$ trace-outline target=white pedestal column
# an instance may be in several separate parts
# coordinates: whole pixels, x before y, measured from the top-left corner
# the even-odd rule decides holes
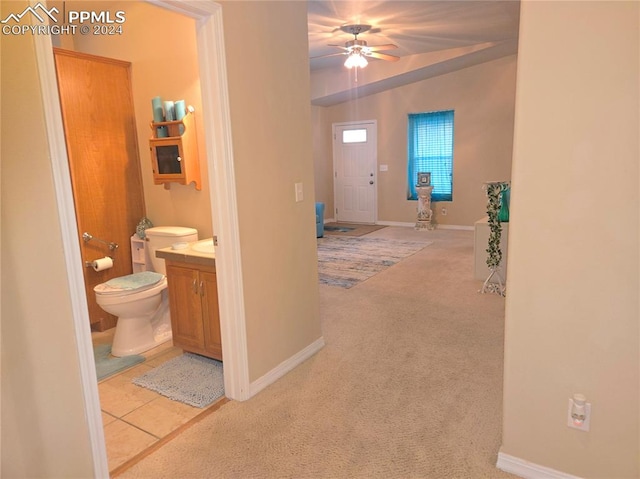
[[[433,186],[418,186],[416,189],[418,196],[418,216],[415,228],[417,230],[433,230],[434,226],[431,221],[433,213],[431,209],[431,197]]]

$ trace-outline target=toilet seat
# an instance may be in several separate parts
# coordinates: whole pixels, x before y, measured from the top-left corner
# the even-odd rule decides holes
[[[124,296],[139,293],[152,288],[166,277],[159,273],[149,271],[145,271],[111,279],[94,287],[94,290],[97,295],[111,295]]]

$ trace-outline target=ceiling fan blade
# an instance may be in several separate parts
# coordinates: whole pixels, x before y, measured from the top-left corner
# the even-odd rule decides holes
[[[328,44],[327,46],[340,48],[344,50],[348,50],[348,48],[342,45],[332,44]]]
[[[370,52],[365,54],[365,56],[370,57],[371,57],[383,60],[395,62],[399,60],[400,58],[396,56],[377,52]]]
[[[374,51],[379,51],[397,49],[397,45],[391,44],[387,44],[383,45],[380,45],[368,46],[369,51],[376,52]]]
[[[339,52],[337,53],[327,54],[311,57],[310,56],[310,60],[322,58],[324,58],[336,56],[343,56],[349,54],[346,52]]]

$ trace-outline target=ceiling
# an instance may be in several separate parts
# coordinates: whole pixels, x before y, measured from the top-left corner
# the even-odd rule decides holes
[[[357,39],[366,41],[368,45],[395,44],[399,48],[383,52],[401,57],[398,62],[388,62],[371,58],[367,69],[375,70],[370,81],[361,80],[357,87],[364,93],[369,94],[516,53],[518,36],[520,2],[516,0],[475,1],[455,0],[422,0],[418,1],[372,0],[309,0],[308,6],[309,53],[312,76],[312,103],[330,105],[345,99],[345,86],[327,90],[326,86],[322,86],[322,94],[314,95],[313,81],[315,76],[324,83],[347,70],[343,65],[346,57],[341,55],[324,58],[313,58],[323,55],[341,52],[339,48],[327,46],[331,44],[344,45],[348,40],[353,40],[353,36],[340,30],[340,26],[350,24],[365,24],[373,26],[371,31],[360,34]]]

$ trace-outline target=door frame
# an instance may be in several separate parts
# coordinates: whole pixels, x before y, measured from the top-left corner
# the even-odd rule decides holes
[[[219,305],[225,358],[225,396],[237,400],[247,400],[250,396],[244,299],[231,130],[222,16],[222,7],[212,0],[144,0],[155,5],[195,19],[199,66],[200,72],[209,181],[212,186],[210,194],[213,222],[219,242],[216,261],[218,276]],[[108,478],[109,474],[93,351],[82,269],[82,260],[77,239],[77,226],[57,84],[51,38],[46,35],[33,35],[55,188],[77,347],[84,404],[94,467],[94,476]],[[39,0],[29,0],[30,6],[35,7]]]
[[[373,224],[377,224],[378,210],[378,189],[377,140],[377,120],[367,120],[343,122],[332,123],[332,144],[333,166],[333,190],[334,196],[333,200],[334,208],[333,212],[335,221],[338,221],[337,214],[334,212],[337,207],[337,165],[336,150],[338,142],[336,130],[341,127],[351,127],[359,125],[372,125],[374,130],[374,136],[375,156],[374,160],[375,164],[373,169],[374,175],[375,186],[373,190]]]

